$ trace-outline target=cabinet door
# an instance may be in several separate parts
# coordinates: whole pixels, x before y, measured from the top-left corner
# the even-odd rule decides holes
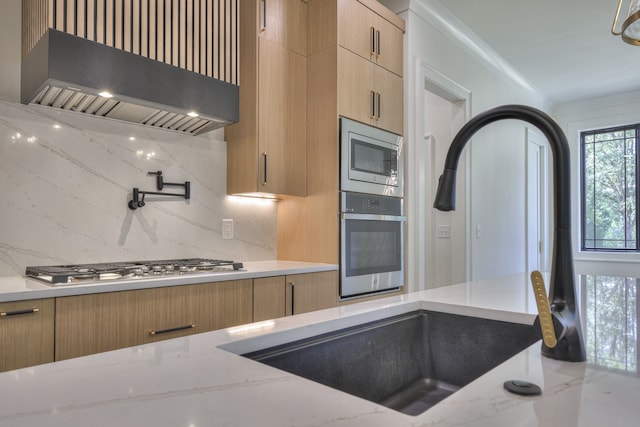
[[[260,0],[259,26],[262,38],[265,38],[280,45],[287,50],[306,56],[307,40],[307,6],[305,2],[298,0]]]
[[[401,135],[403,134],[403,82],[402,78],[380,67],[375,67],[375,87],[379,97],[378,107],[379,109],[379,115],[375,122],[376,126],[395,133]]]
[[[298,314],[337,306],[338,296],[338,280],[336,271],[330,271],[326,272],[312,273],[293,275],[286,276],[287,288],[287,292],[291,294],[292,308],[292,314]]]
[[[380,45],[375,49],[377,50],[375,60],[378,65],[390,71],[399,76],[403,76],[403,34],[402,30],[378,15],[374,15],[374,27],[376,31],[377,42]]]
[[[306,104],[307,100],[306,57],[306,3],[299,0],[243,0],[240,4],[240,64],[240,121],[225,128],[225,137],[228,141],[227,164],[227,189],[230,194],[252,193],[256,192],[302,196],[306,195]]]
[[[46,363],[53,361],[54,343],[54,299],[40,299],[36,300],[21,301],[0,303],[0,353],[0,372],[15,369]]]
[[[338,0],[338,44],[362,57],[367,59],[402,77],[403,57],[403,31],[356,0]]]
[[[286,284],[284,276],[277,276],[273,277],[259,278],[253,280],[253,320],[254,322],[283,317],[287,314],[285,287]]]
[[[193,299],[192,303],[195,307],[195,317],[194,322],[196,326],[193,333],[204,332],[239,325],[253,322],[253,283],[252,279],[239,280],[192,285],[188,286],[188,291]]]
[[[338,8],[337,12],[338,16],[338,44],[343,47],[360,56],[370,60],[374,60],[373,39],[375,37],[374,28],[374,15],[372,11],[356,0],[338,0]]]
[[[339,115],[351,118],[351,119],[366,123],[372,123],[374,102],[373,95],[375,91],[374,82],[374,69],[375,65],[369,61],[343,48],[338,48],[338,111]]]
[[[306,195],[306,58],[268,40],[259,39],[259,124],[259,191],[279,194]]]

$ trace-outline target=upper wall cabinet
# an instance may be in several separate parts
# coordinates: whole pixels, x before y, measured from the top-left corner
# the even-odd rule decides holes
[[[389,71],[401,77],[403,64],[403,30],[399,28],[358,1],[348,0],[339,0],[338,5],[338,44],[362,57],[366,58]]]
[[[385,129],[397,134],[403,134],[403,99],[402,92],[403,88],[402,77],[388,71],[357,55],[346,49],[338,47],[338,106],[340,115]]]
[[[306,138],[307,78],[306,41],[307,3],[300,0],[242,0],[240,7],[240,121],[225,128],[225,138],[227,142],[227,192],[231,194],[264,193],[306,196]]]
[[[340,115],[385,129],[398,134],[403,134],[403,98],[402,94],[403,40],[403,29],[378,14],[368,6],[374,7],[378,3],[369,1],[362,2],[354,0],[338,0],[337,7],[338,22],[337,27],[338,57],[338,107]]]

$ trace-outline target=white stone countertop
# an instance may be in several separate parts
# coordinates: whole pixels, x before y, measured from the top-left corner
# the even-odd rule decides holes
[[[468,283],[355,304],[196,335],[13,371],[0,374],[0,425],[4,427],[43,426],[172,426],[196,427],[211,426],[329,426],[406,427],[501,426],[633,426],[640,420],[640,380],[637,370],[637,312],[623,303],[618,310],[633,317],[633,326],[626,320],[629,351],[622,370],[598,366],[607,357],[606,348],[598,350],[597,336],[588,331],[587,337],[595,336],[596,347],[588,346],[589,361],[585,363],[560,362],[542,357],[538,342],[487,373],[420,415],[410,416],[256,362],[233,353],[253,350],[419,309],[435,310],[521,323],[532,323],[535,316],[535,303],[526,278],[519,276]],[[544,393],[537,397],[518,397],[503,390],[503,382],[512,379],[527,380],[540,385]],[[579,291],[587,314],[594,295],[581,285]]]
[[[338,265],[290,261],[269,260],[244,262],[241,270],[225,272],[205,272],[196,274],[163,276],[136,278],[125,280],[94,282],[75,284],[65,284],[49,285],[44,282],[23,276],[7,277],[0,278],[0,302],[87,294],[172,286],[245,279],[336,270],[338,269]]]

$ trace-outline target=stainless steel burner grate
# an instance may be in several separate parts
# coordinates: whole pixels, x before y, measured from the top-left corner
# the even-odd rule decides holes
[[[198,258],[187,258],[185,259],[178,259],[143,261],[70,265],[50,266],[35,266],[27,267],[25,275],[45,282],[49,284],[72,284],[123,279],[151,278],[159,276],[184,275],[212,272],[235,271],[243,268],[243,263],[225,260]]]

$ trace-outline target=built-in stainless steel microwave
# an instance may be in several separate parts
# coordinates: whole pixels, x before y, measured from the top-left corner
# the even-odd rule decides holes
[[[403,197],[403,157],[402,152],[403,138],[390,132],[345,118],[340,119],[341,174],[340,179],[342,191],[348,191],[396,197]]]

